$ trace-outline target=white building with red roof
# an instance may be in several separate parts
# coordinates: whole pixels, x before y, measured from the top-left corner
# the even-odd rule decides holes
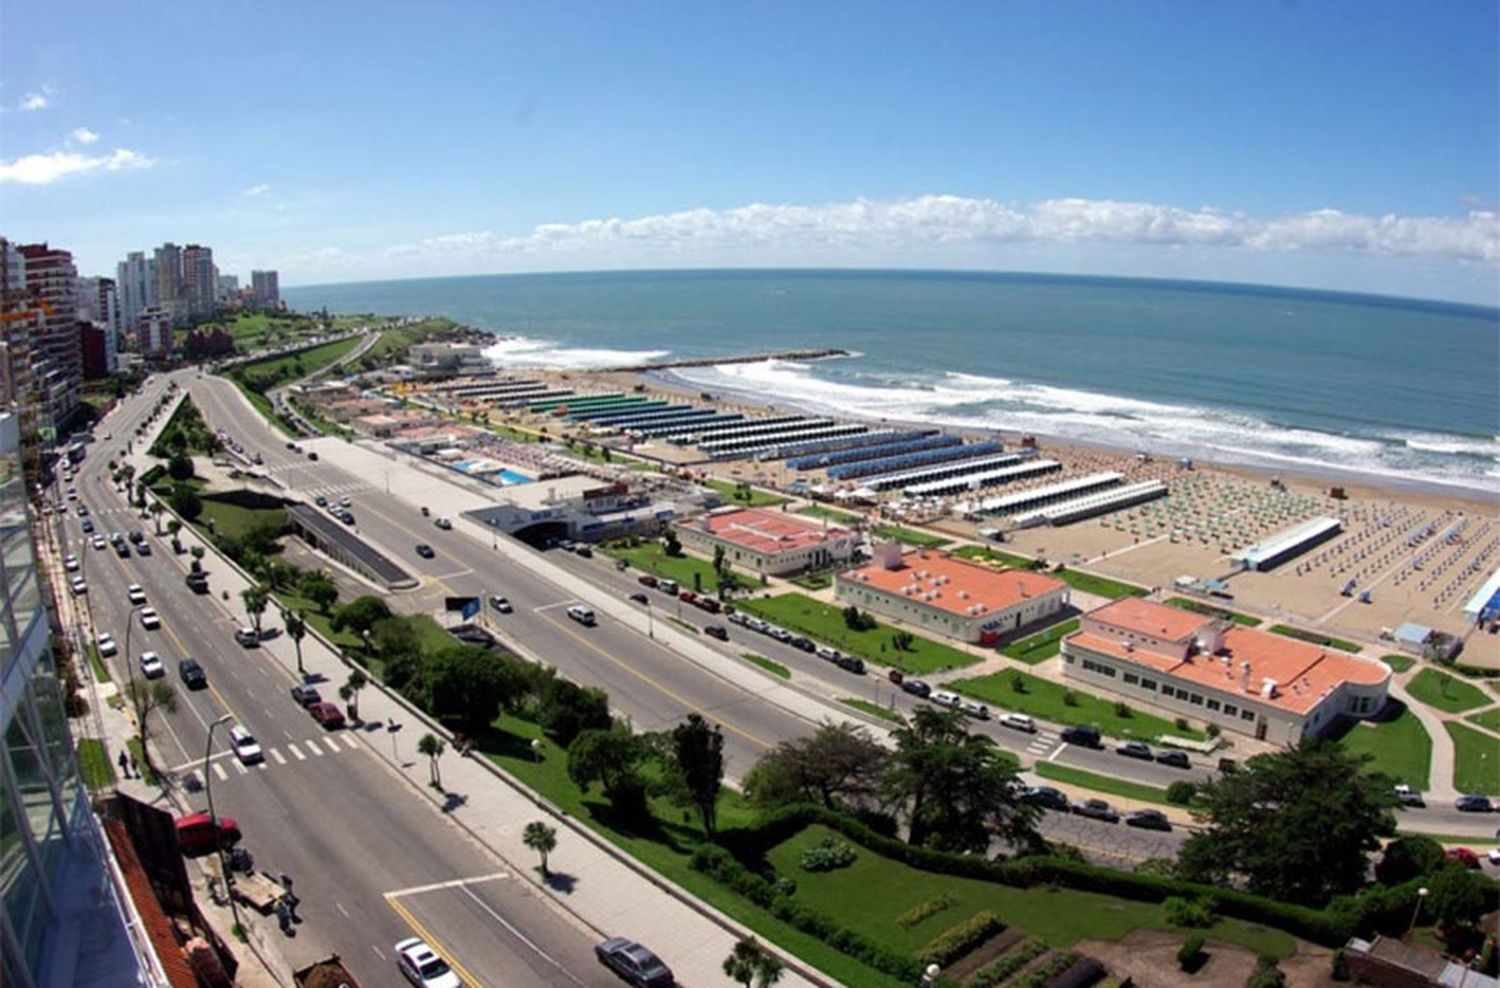
[[[1382,663],[1158,603],[1127,596],[1084,615],[1079,630],[1063,640],[1063,674],[1197,720],[1281,744],[1293,744],[1305,736],[1319,736],[1341,717],[1374,717],[1385,705],[1391,670]]]
[[[812,521],[801,516],[755,508],[738,508],[725,511],[710,512],[677,528],[678,538],[684,547],[711,557],[717,547],[723,546],[727,561],[732,565],[752,572],[775,576],[804,572],[847,563],[852,556],[857,542],[854,533],[838,526]]]
[[[835,588],[838,598],[874,613],[947,637],[974,644],[994,644],[1003,636],[1052,617],[1069,604],[1069,588],[1062,580],[1027,570],[996,569],[933,551],[916,551],[903,555],[895,542],[881,546],[869,564],[836,575]]]

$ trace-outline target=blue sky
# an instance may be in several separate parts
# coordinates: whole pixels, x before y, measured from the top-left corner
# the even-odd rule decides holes
[[[211,244],[225,272],[277,266],[288,284],[419,275],[602,268],[758,265],[948,267],[1070,271],[1256,281],[1496,302],[1500,277],[1497,15],[1494,0],[1300,2],[772,3],[266,3],[10,3],[0,13],[0,233],[74,248],[84,272],[107,273],[125,252],[169,240]]]

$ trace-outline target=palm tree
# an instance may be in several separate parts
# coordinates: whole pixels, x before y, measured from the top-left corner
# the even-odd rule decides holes
[[[161,525],[161,515],[163,514],[164,508],[160,501],[153,501],[149,507],[150,513],[153,517],[155,528],[155,533],[158,537],[162,534]]]
[[[240,593],[248,616],[252,622],[257,634],[261,632],[261,618],[269,602],[269,592],[262,586],[256,583]]]
[[[548,854],[557,847],[557,837],[556,830],[542,821],[533,821],[526,825],[523,832],[523,841],[527,847],[539,853],[540,859],[540,873],[544,879],[550,876],[548,865]]]
[[[301,643],[307,633],[307,625],[300,611],[282,610],[282,617],[285,630],[289,637],[293,640],[296,651],[297,663],[299,675],[305,675]]]
[[[745,938],[736,943],[731,953],[723,963],[723,970],[726,976],[748,988],[754,983],[757,988],[770,988],[780,980],[784,972],[783,965],[777,957],[767,951],[753,938]]]
[[[358,720],[358,693],[369,684],[369,679],[361,669],[354,669],[350,673],[346,683],[340,687],[340,696],[350,707],[352,719]]]
[[[437,789],[442,789],[438,759],[445,750],[445,744],[441,739],[430,733],[426,733],[418,742],[417,749],[419,753],[429,758],[430,784]]]

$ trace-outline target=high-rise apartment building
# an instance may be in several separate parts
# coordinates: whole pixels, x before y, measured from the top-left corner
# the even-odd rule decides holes
[[[70,252],[40,244],[20,245],[19,251],[25,260],[25,281],[27,290],[41,310],[41,329],[30,342],[33,380],[41,410],[38,426],[44,429],[63,427],[76,409],[83,368],[76,312],[77,272]]]
[[[41,311],[25,287],[25,259],[17,246],[4,238],[0,238],[0,313],[5,317],[0,323],[0,410],[13,409],[22,417],[21,432],[29,435],[35,430],[38,413],[37,402],[33,392],[30,343],[42,330]]]
[[[116,365],[116,343],[119,321],[115,280],[99,277],[78,278],[77,308],[84,379],[95,379],[113,373]]]
[[[265,271],[252,271],[252,291],[257,305],[261,307],[276,307],[280,302],[278,278],[278,273],[272,269]]]
[[[189,317],[201,317],[213,315],[216,300],[215,270],[211,248],[191,244],[182,249],[182,291]]]
[[[147,258],[144,253],[139,251],[128,254],[126,259],[117,265],[116,276],[119,304],[119,322],[118,331],[125,334],[134,334],[140,313],[146,309],[159,304],[157,278],[154,259]]]
[[[174,321],[185,320],[188,307],[183,296],[183,253],[180,247],[169,242],[154,250],[154,260],[157,279],[157,305],[171,316]]]
[[[218,274],[217,279],[218,292],[217,296],[218,302],[227,302],[238,299],[240,284],[238,276],[225,274]]]

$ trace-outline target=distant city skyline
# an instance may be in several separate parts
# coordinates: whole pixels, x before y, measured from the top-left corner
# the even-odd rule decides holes
[[[282,285],[467,274],[694,267],[893,267],[1031,271],[1249,282],[1500,304],[1500,132],[1494,110],[1500,18],[1492,2],[1460,0],[1430,10],[1399,2],[1202,5],[1194,2],[1007,4],[702,6],[318,4],[276,30],[247,30],[292,8],[231,2],[197,18],[91,1],[5,7],[0,22],[0,232],[19,242],[48,240],[73,251],[80,274],[114,276],[116,263],[150,243],[214,244],[213,262],[225,271],[280,270]],[[194,85],[161,85],[164,72]]]

